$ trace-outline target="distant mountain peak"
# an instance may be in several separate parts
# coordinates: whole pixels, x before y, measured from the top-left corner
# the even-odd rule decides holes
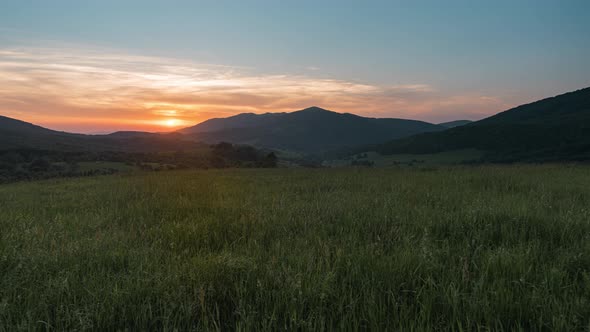
[[[368,144],[374,144],[423,132],[436,131],[444,129],[443,127],[421,121],[387,118],[383,119],[369,118],[347,113],[340,113],[324,109],[317,106],[312,106],[298,111],[282,113],[253,114],[249,115],[241,114],[225,118],[209,119],[195,126],[179,130],[183,134],[191,135],[197,140],[212,143],[223,141],[240,144],[249,144],[259,147],[309,153],[317,153]]]
[[[310,106],[312,107],[309,107],[299,111],[300,112],[326,112],[335,113],[337,112],[330,111],[326,109],[324,109],[320,107],[314,106]]]
[[[309,116],[322,118],[329,117],[345,116],[349,113],[341,113],[329,110],[317,106],[313,106],[301,110],[288,113],[283,113],[295,117],[309,117]]]

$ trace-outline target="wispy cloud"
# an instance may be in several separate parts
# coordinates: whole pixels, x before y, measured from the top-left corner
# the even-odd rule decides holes
[[[184,60],[62,48],[21,48],[17,49],[0,49],[0,113],[62,129],[77,129],[84,131],[111,129],[137,129],[158,130],[166,119],[174,118],[182,125],[189,125],[212,117],[227,116],[241,112],[276,112],[291,111],[315,105],[341,112],[349,112],[368,116],[414,118],[434,121],[463,117],[477,118],[500,110],[506,106],[500,100],[488,96],[472,95],[456,96],[443,94],[428,84],[377,85],[343,80],[297,75],[255,75],[245,68],[196,63]]]

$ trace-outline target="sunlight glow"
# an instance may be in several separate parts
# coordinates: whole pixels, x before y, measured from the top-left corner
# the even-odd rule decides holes
[[[381,85],[328,78],[290,74],[279,75],[257,74],[243,68],[204,64],[183,60],[64,48],[24,48],[16,50],[0,48],[0,114],[35,123],[50,124],[52,129],[92,132],[105,132],[111,130],[125,130],[156,131],[192,125],[211,118],[231,116],[240,113],[290,112],[316,105],[338,112],[348,112],[371,117],[398,117],[432,121],[479,117],[507,107],[497,97],[478,94],[451,95],[440,92],[434,86],[412,82],[405,84]]]
[[[183,122],[177,119],[167,119],[162,121],[162,125],[168,127],[172,128],[173,127],[177,127],[181,125],[182,123]]]

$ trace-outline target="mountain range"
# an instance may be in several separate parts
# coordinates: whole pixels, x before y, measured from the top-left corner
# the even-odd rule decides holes
[[[347,113],[337,113],[317,107],[311,107],[306,109],[289,113],[274,113],[258,114],[246,113],[226,118],[210,119],[195,126],[183,129],[179,132],[191,136],[196,140],[210,143],[224,141],[273,149],[292,151],[302,153],[319,153],[368,144],[373,144],[426,132],[444,131],[445,127],[421,121],[389,118],[369,118]]]
[[[306,155],[320,155],[332,151],[340,151],[365,146],[364,151],[376,151],[382,154],[421,154],[466,149],[475,149],[485,152],[486,161],[523,161],[590,160],[590,87],[580,90],[516,107],[485,119],[473,122],[462,120],[436,124],[413,120],[369,118],[347,113],[338,113],[315,107],[289,113],[241,114],[226,118],[211,119],[191,127],[164,134],[140,132],[118,132],[106,135],[85,135],[56,131],[0,115],[0,150],[24,148],[63,151],[109,151],[142,152],[175,151],[197,149],[205,144],[227,142]]]
[[[145,152],[183,150],[195,148],[204,142],[208,144],[227,142],[298,153],[306,155],[377,143],[425,132],[441,131],[446,127],[416,120],[368,118],[350,114],[343,114],[325,110],[317,107],[312,107],[303,110],[289,113],[276,113],[258,114],[246,113],[226,118],[210,119],[194,126],[170,133],[163,134],[133,131],[122,131],[104,135],[86,135],[55,131],[18,120],[0,116],[0,150],[20,148],[66,151],[110,151]]]

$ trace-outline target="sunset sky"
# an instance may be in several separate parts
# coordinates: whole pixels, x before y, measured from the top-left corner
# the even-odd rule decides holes
[[[438,122],[460,119],[479,119],[520,104],[590,86],[590,1],[345,1],[145,1],[102,0],[98,1],[53,1],[2,0],[0,4],[0,114],[39,124],[54,129],[90,133],[130,130],[165,131],[191,125],[212,117],[223,117],[245,112],[263,113],[292,111],[315,105],[339,112],[349,112],[365,116],[409,118]]]

